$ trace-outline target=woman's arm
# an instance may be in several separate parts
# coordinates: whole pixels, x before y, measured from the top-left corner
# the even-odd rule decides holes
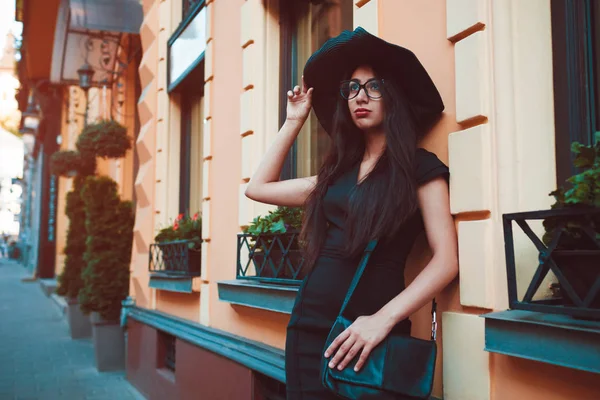
[[[437,178],[421,186],[418,190],[418,198],[425,226],[426,234],[433,253],[432,259],[419,275],[399,294],[373,315],[360,317],[356,321],[334,340],[325,353],[325,358],[336,352],[329,364],[331,368],[336,367],[341,370],[360,352],[360,357],[355,367],[356,371],[361,368],[372,350],[386,337],[394,326],[411,315],[426,304],[455,278],[458,272],[458,251],[456,229],[450,212],[448,186],[447,182],[442,178]]]
[[[250,181],[245,192],[246,196],[253,200],[265,203],[283,206],[302,206],[316,184],[316,176],[280,181],[279,179],[285,159],[308,116],[311,108],[312,88],[307,90],[306,86],[303,82],[303,88],[296,86],[293,91],[288,91],[287,117],[275,140],[263,158],[257,170]]]
[[[457,235],[454,221],[450,212],[448,186],[444,178],[438,178],[421,186],[418,191],[418,198],[425,226],[426,234],[433,256],[429,263],[403,291],[378,312],[390,320],[392,326],[408,317],[432,300],[434,296],[447,286],[458,274],[458,254]]]
[[[283,206],[302,206],[316,184],[316,177],[300,178],[281,181],[279,179],[285,159],[298,134],[305,121],[291,120],[286,120],[271,146],[263,158],[247,187],[245,195],[253,200],[265,203]]]

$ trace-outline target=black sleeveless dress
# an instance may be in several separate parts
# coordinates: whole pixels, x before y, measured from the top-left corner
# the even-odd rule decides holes
[[[347,201],[349,193],[357,183],[360,165],[358,164],[329,187],[324,199],[325,214],[329,224],[326,240],[316,263],[304,280],[299,290],[287,329],[285,354],[286,362],[287,400],[331,400],[339,398],[322,387],[320,379],[320,364],[323,354],[325,340],[337,316],[360,259],[350,259],[344,255],[344,229],[347,212]],[[354,319],[362,315],[372,315],[404,289],[404,269],[406,260],[417,236],[424,230],[421,214],[417,211],[408,220],[395,238],[377,247],[347,309],[348,317]],[[437,177],[448,178],[449,170],[435,154],[419,148],[416,154],[418,184],[423,184]],[[394,332],[410,335],[411,322],[407,319],[393,327]]]

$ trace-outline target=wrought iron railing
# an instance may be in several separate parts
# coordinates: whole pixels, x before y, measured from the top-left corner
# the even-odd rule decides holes
[[[201,271],[201,254],[200,250],[195,250],[190,248],[190,243],[196,243],[190,240],[175,241],[151,244],[149,254],[149,273],[182,276],[199,276]]]
[[[564,314],[581,318],[600,318],[600,244],[594,226],[600,216],[600,209],[594,208],[584,209],[563,209],[505,214],[503,218],[509,303],[511,308],[540,312]],[[539,264],[532,277],[522,300],[518,299],[513,221],[517,224],[534,245],[539,253]],[[577,249],[563,249],[559,245],[564,234],[564,229],[567,224],[565,216],[572,222],[575,218],[578,222],[579,241],[586,244],[585,248]],[[558,222],[551,241],[548,246],[537,236],[527,222],[529,220],[549,220],[553,218]],[[534,300],[537,291],[550,271],[555,275],[561,298]]]
[[[306,263],[298,244],[298,232],[289,232],[281,234],[261,234],[257,236],[249,234],[238,234],[237,243],[237,267],[236,278],[241,279],[257,280],[270,283],[293,284],[299,284],[306,274]]]

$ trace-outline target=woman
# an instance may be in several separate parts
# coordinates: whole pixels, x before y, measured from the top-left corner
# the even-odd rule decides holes
[[[345,31],[339,36],[330,40],[310,58],[305,67],[302,87],[297,86],[288,92],[287,119],[247,187],[246,196],[257,201],[284,206],[304,206],[305,218],[301,237],[306,245],[306,258],[312,269],[301,285],[288,327],[286,346],[286,370],[288,399],[337,399],[322,386],[319,372],[322,356],[330,359],[329,367],[343,369],[356,359],[355,369],[360,370],[371,350],[391,332],[410,334],[409,316],[427,303],[457,275],[457,233],[449,210],[448,169],[434,154],[416,147],[418,138],[441,114],[443,104],[437,90],[423,67],[410,51],[386,42],[358,28],[353,32]],[[283,181],[279,178],[285,158],[312,108],[332,139],[331,150],[317,176]],[[324,350],[324,343],[338,313],[365,246],[373,238],[380,239],[348,308],[348,317],[356,321]],[[408,287],[404,285],[404,264],[416,238],[424,228],[434,257]]]

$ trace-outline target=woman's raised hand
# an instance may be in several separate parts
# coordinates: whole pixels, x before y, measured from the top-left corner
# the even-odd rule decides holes
[[[300,86],[296,86],[287,92],[288,99],[286,113],[287,111],[287,119],[297,121],[304,122],[307,118],[310,112],[312,105],[312,96],[313,88],[307,88],[307,87],[304,81],[304,77],[302,77],[302,89]]]

